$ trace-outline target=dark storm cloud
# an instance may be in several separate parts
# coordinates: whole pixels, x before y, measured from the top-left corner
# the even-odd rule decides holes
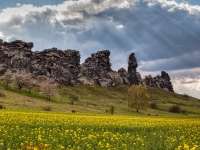
[[[175,57],[168,59],[164,59],[155,61],[145,62],[144,66],[140,68],[142,69],[140,70],[151,71],[167,70],[165,71],[174,70],[189,69],[198,68],[199,66],[200,51],[195,51],[197,52],[191,52],[186,54],[179,57]]]
[[[77,12],[83,14],[83,18],[81,19],[68,20],[64,22],[70,24],[74,23],[80,25],[81,21],[82,22],[91,28],[81,32],[80,36],[77,36],[77,40],[81,43],[92,40],[96,40],[106,47],[116,51],[127,51],[134,50],[136,53],[139,61],[145,61],[161,59],[165,59],[173,57],[177,57],[181,55],[199,50],[200,46],[200,29],[199,31],[200,22],[195,15],[191,15],[185,10],[180,10],[175,8],[173,12],[169,12],[170,7],[163,8],[159,3],[155,5],[150,7],[144,2],[140,2],[128,8],[124,8],[110,7],[104,11],[93,14],[90,11],[90,15],[87,11],[82,11],[82,6],[80,7],[77,5],[73,7],[73,11],[77,10]],[[120,30],[115,27],[121,24],[125,27]],[[113,22],[109,22],[112,17]],[[91,6],[92,11],[93,6]]]
[[[91,0],[91,2],[93,2],[97,4],[99,4],[104,0]]]

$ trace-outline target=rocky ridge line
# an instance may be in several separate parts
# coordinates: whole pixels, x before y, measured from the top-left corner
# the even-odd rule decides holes
[[[47,76],[51,78],[55,78],[61,84],[68,85],[85,84],[98,85],[104,87],[108,87],[113,86],[117,84],[122,83],[126,85],[130,85],[134,84],[136,85],[140,84],[145,85],[152,87],[157,87],[162,88],[171,92],[174,92],[170,77],[165,71],[161,71],[161,76],[151,77],[151,75],[147,76],[143,79],[142,79],[140,74],[137,70],[137,61],[134,53],[131,53],[129,57],[128,68],[128,72],[123,68],[119,69],[118,72],[112,70],[109,55],[110,57],[110,51],[108,50],[99,51],[96,53],[91,54],[91,57],[87,58],[83,64],[80,64],[80,55],[79,51],[73,50],[59,50],[56,48],[46,49],[42,51],[38,51],[32,52],[31,50],[33,47],[33,43],[29,43],[18,40],[9,43],[2,40],[0,40],[0,75],[4,75],[7,70],[12,70],[13,72],[19,70],[24,70],[35,75],[43,75]]]

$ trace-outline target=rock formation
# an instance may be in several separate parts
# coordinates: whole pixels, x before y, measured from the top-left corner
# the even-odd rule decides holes
[[[162,88],[168,91],[173,92],[174,92],[172,84],[170,80],[171,80],[169,75],[164,71],[161,71],[161,76],[159,75],[155,76],[157,77],[152,78],[151,75],[146,76],[142,81],[141,83],[144,85],[146,85],[152,87],[157,87]]]
[[[1,40],[0,43],[0,75],[4,74],[7,69],[16,69],[23,70],[21,69],[30,70],[31,66],[31,62],[32,52],[31,50],[33,46],[33,43],[27,43],[19,40],[8,43]]]
[[[80,55],[78,51],[72,50],[67,50],[63,51],[61,50],[57,50],[57,48],[53,48],[51,49],[47,49],[41,52],[33,52],[32,56],[32,60],[31,64],[32,68],[31,73],[41,75],[45,75],[51,78],[55,78],[57,79],[59,83],[66,85],[75,85],[78,77],[78,73],[80,72],[79,66],[80,62]]]
[[[122,68],[118,70],[118,73],[122,79],[123,80],[123,84],[130,85],[131,85],[129,79],[129,75],[127,71],[123,68]]]
[[[137,85],[138,84],[137,73],[136,69],[138,65],[137,62],[136,57],[135,59],[135,54],[133,53],[131,53],[129,57],[128,67],[129,81],[131,85],[133,84]]]
[[[99,51],[96,53],[94,53],[90,56],[92,57],[87,58],[83,64],[81,66],[81,70],[79,76],[79,81],[84,84],[86,83],[100,85],[98,86],[106,87],[113,86],[118,83],[124,83],[119,75],[119,74],[111,69],[111,65],[109,57],[110,56],[110,52],[109,50],[105,50],[103,51]]]
[[[33,43],[28,43],[18,40],[8,43],[0,40],[0,75],[2,75],[8,70],[12,70],[12,72],[23,70],[32,74],[37,75],[43,75],[52,78],[56,79],[58,83],[66,85],[85,84],[98,85],[103,87],[107,87],[117,85],[115,84],[122,83],[128,85],[136,85],[140,84],[149,86],[154,87],[159,87],[169,91],[173,92],[173,87],[170,81],[170,76],[164,71],[161,72],[161,76],[157,76],[153,78],[149,75],[142,79],[140,74],[137,70],[137,61],[134,53],[130,53],[128,64],[128,72],[123,68],[119,69],[118,72],[112,70],[109,56],[111,55],[109,50],[98,51],[97,53],[92,53],[91,57],[87,58],[83,64],[80,64],[80,53],[75,50],[59,50],[56,48],[47,49],[42,51],[38,51],[32,52]]]
[[[63,51],[61,50],[57,50],[57,48],[47,49],[43,51],[39,52],[38,51],[34,52],[31,51],[32,47],[33,47],[33,43],[28,43],[21,41],[18,40],[10,43],[4,42],[0,42],[0,73],[1,75],[5,73],[7,69],[14,70],[24,70],[28,72],[32,73],[36,75],[45,75],[50,77],[51,78],[56,78],[59,83],[66,85],[75,85],[78,77],[78,73],[80,72],[79,66],[80,62],[80,55],[78,51],[72,50],[67,50]]]

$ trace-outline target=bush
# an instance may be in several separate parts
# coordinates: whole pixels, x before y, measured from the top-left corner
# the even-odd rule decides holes
[[[0,104],[0,109],[5,109],[5,106],[1,105]]]
[[[156,102],[152,102],[150,105],[150,108],[155,109],[159,108],[157,107],[157,103]]]
[[[174,105],[169,108],[169,112],[175,113],[179,113],[181,108],[180,107],[178,104],[176,105]]]
[[[46,111],[52,111],[51,107],[49,105],[48,107],[44,107],[43,110]]]
[[[188,100],[188,94],[184,93],[183,95],[183,99]]]
[[[184,108],[182,111],[181,109],[181,113],[185,114],[186,116],[187,112]]]
[[[5,94],[0,92],[0,97],[5,97]]]
[[[72,113],[75,113],[77,111],[73,110],[72,109]]]
[[[115,109],[114,105],[110,105],[109,111],[113,116],[114,112],[114,108]]]

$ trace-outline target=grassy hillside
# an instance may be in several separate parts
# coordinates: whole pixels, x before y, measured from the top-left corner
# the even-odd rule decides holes
[[[169,108],[174,105],[178,104],[181,107],[182,113],[178,113],[181,115],[185,114],[188,115],[200,115],[200,104],[199,100],[191,97],[189,97],[187,101],[183,99],[183,96],[175,93],[171,93],[159,88],[148,88],[149,93],[151,96],[151,100],[150,104],[155,102],[157,107],[153,109],[149,106],[146,110],[142,110],[138,113],[136,113],[135,109],[131,109],[127,107],[126,94],[128,86],[122,85],[117,85],[113,87],[109,88],[103,88],[96,86],[82,85],[78,85],[73,87],[65,86],[58,88],[58,94],[50,100],[46,100],[44,96],[38,92],[32,91],[29,95],[28,90],[24,89],[20,92],[18,89],[9,87],[10,88],[5,89],[4,85],[0,84],[0,93],[4,93],[5,97],[0,96],[0,105],[4,106],[8,109],[32,110],[41,111],[48,106],[52,111],[63,112],[70,112],[74,110],[78,113],[85,113],[106,114],[106,110],[108,110],[112,104],[115,108],[114,114],[121,115],[146,115],[150,113],[152,115],[176,115],[178,114],[169,113]],[[78,102],[74,102],[74,105],[71,105],[71,100],[69,97],[70,92],[71,93],[78,96],[79,100]]]

